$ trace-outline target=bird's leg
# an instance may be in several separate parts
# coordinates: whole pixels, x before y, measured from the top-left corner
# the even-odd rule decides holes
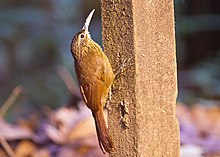
[[[128,63],[131,61],[132,57],[128,59],[124,59],[121,64],[116,67],[115,70],[114,75],[115,73],[115,79],[116,79],[126,71],[126,67],[129,67],[134,65],[134,63]]]
[[[108,110],[108,107],[112,98],[112,87],[110,87],[108,94],[108,96],[105,103],[105,106]]]
[[[123,59],[125,60],[121,61],[120,65],[115,68],[116,70],[114,71],[115,79],[116,79],[120,76],[126,71],[126,67],[129,67],[134,65],[134,63],[128,63],[131,61],[132,57],[128,59]],[[109,90],[107,99],[105,103],[105,107],[108,109],[110,108],[108,107],[112,98],[112,94],[114,94],[118,89],[114,87],[114,83],[110,88]]]
[[[112,88],[111,86],[108,94],[109,96],[109,100],[113,99],[112,98]]]
[[[130,57],[130,58],[118,61],[120,62],[118,66],[116,67],[114,71],[115,79],[115,80],[119,78],[123,73],[124,75],[124,73],[127,69],[127,67],[130,67],[134,65],[136,63],[132,62],[132,57]],[[118,88],[114,86],[114,83],[111,87],[111,90],[110,88],[108,99],[106,104],[108,105],[110,100],[111,100],[112,92],[113,94],[119,90]]]

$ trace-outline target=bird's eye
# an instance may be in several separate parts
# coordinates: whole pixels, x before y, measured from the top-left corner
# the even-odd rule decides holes
[[[84,34],[81,34],[80,37],[83,38],[85,37]]]

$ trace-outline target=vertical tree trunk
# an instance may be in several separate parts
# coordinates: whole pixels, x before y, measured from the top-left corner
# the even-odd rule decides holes
[[[101,0],[102,10],[103,42],[105,52],[108,56],[111,62],[112,66],[116,69],[121,66],[126,59],[127,61],[124,72],[117,77],[114,83],[112,99],[109,106],[109,130],[115,144],[115,149],[110,156],[115,157],[121,156],[132,157],[161,157],[165,156],[170,157],[179,157],[179,129],[175,110],[177,91],[176,59],[175,48],[174,13],[173,4],[172,0],[157,1],[153,0],[128,0],[124,1],[118,0]]]

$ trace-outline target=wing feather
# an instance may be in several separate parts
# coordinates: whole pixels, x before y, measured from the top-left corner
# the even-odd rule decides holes
[[[82,94],[85,102],[90,109],[94,112],[98,111],[101,108],[103,108],[108,92],[113,81],[113,75],[111,67],[109,63],[108,61],[108,65],[106,65],[105,58],[107,56],[102,55],[100,56],[90,56],[94,58],[92,60],[91,58],[87,61],[83,61],[83,62],[88,64],[83,66],[78,63],[75,62],[76,73],[79,81],[81,94]]]

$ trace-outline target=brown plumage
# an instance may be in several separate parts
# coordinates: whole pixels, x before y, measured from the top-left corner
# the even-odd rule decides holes
[[[106,102],[107,96],[112,84],[113,84],[114,76],[111,66],[107,57],[104,53],[99,45],[91,39],[88,29],[89,24],[91,19],[94,12],[94,8],[87,18],[84,26],[81,31],[74,36],[72,41],[71,48],[72,55],[75,60],[75,67],[76,73],[78,80],[81,93],[88,108],[91,109],[95,122],[97,135],[100,147],[103,152],[105,151],[109,153],[113,147],[113,143],[109,135],[104,118],[103,113],[103,108]]]

